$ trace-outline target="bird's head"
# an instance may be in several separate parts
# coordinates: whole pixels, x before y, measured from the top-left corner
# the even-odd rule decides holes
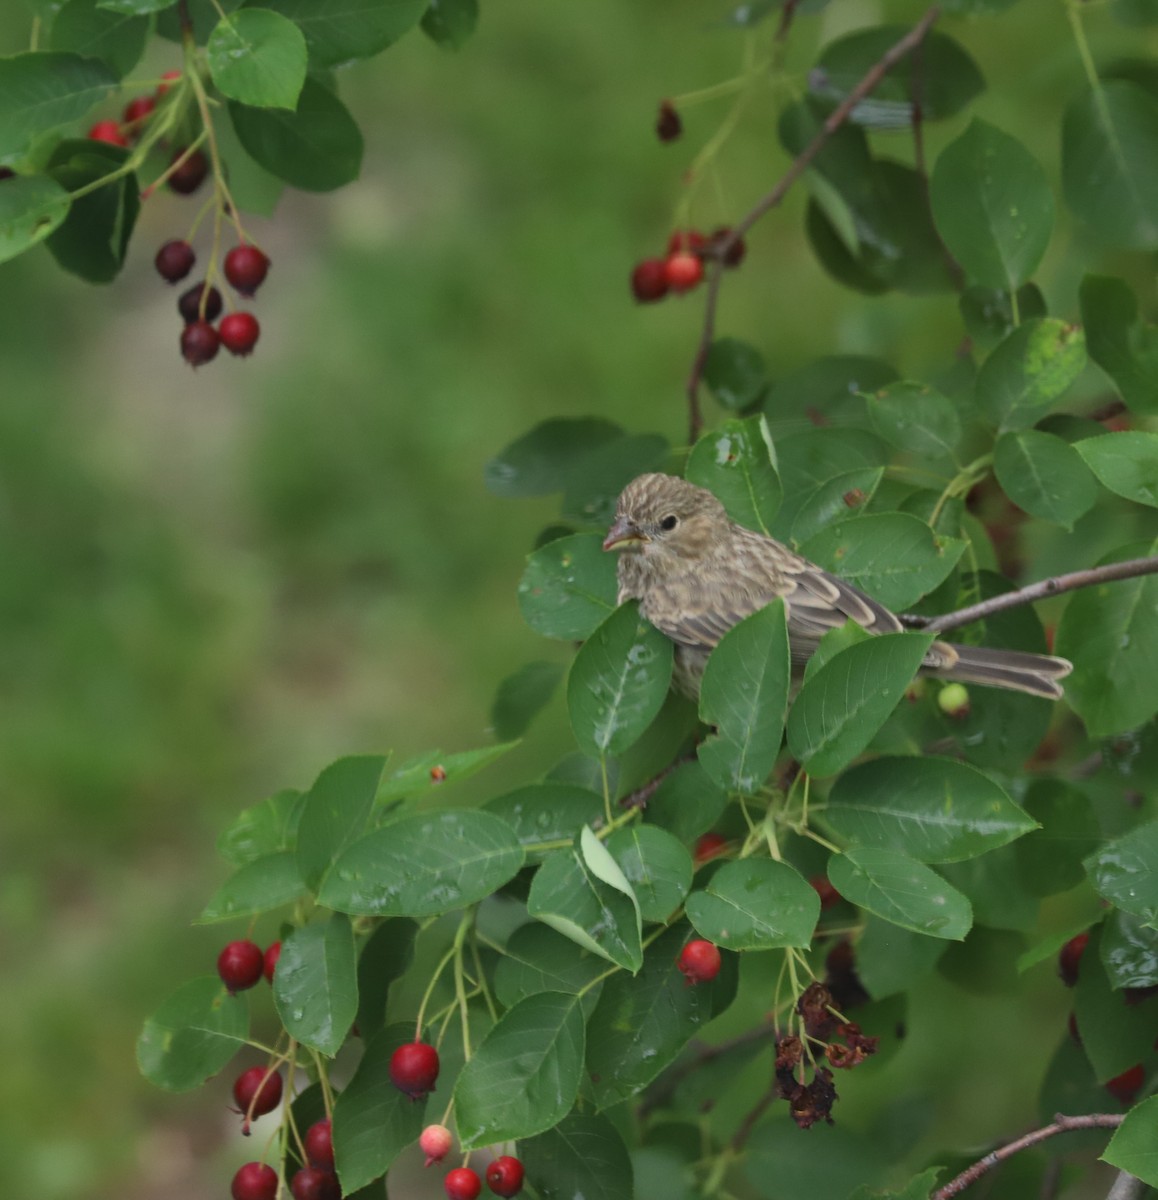
[[[702,559],[720,538],[728,523],[726,512],[719,500],[708,491],[675,476],[653,473],[639,476],[627,485],[618,498],[615,519],[603,543],[603,550],[616,550],[643,555],[658,567]]]

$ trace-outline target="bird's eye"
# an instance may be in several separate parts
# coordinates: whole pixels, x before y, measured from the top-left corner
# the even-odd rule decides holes
[[[678,525],[678,517],[674,515],[667,515],[661,522],[661,528],[666,531],[671,531]]]

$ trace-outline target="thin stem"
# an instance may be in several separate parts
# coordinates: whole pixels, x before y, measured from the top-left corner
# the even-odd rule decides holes
[[[454,969],[455,991],[461,1016],[462,1035],[465,1060],[469,1062],[472,1056],[470,1040],[468,1007],[463,975],[462,952],[463,946],[474,910],[467,910],[460,922],[454,941]]]
[[[455,949],[453,944],[445,953],[432,974],[419,1006],[416,1024],[415,1041],[421,1041],[425,1011],[434,989],[444,969],[454,957]]]
[[[613,818],[611,810],[611,804],[609,783],[606,759],[606,755],[600,754],[600,766],[604,806],[606,822],[609,827],[612,824]]]
[[[319,1082],[322,1090],[325,1114],[327,1118],[332,1119],[333,1115],[334,1100],[326,1066],[317,1050],[311,1050],[311,1055],[317,1070]]]
[[[479,983],[479,989],[482,994],[492,1021],[498,1021],[497,1010],[490,993],[478,948],[477,930],[476,936],[471,939],[470,947]]]

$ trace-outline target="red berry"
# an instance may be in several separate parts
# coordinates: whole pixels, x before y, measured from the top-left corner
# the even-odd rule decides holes
[[[1078,1046],[1082,1046],[1082,1040],[1076,1019],[1076,1013],[1071,1011],[1069,1015],[1067,1025],[1068,1031],[1072,1039]]]
[[[208,287],[204,281],[186,290],[180,297],[178,303],[179,312],[187,324],[199,321],[213,322],[220,314],[223,306],[221,294],[215,287]],[[202,314],[202,297],[204,293],[204,311]]]
[[[682,122],[678,112],[669,99],[661,102],[655,128],[657,136],[661,142],[669,142],[678,138],[682,132]]]
[[[217,972],[231,993],[248,989],[256,984],[262,976],[263,956],[260,947],[248,940],[239,940],[227,944],[219,954],[217,962]]]
[[[389,1071],[392,1082],[403,1092],[415,1100],[420,1099],[433,1090],[439,1071],[439,1057],[436,1049],[430,1044],[417,1041],[412,1043],[406,1043],[397,1048],[392,1056]]]
[[[713,980],[720,970],[721,958],[718,946],[702,938],[686,943],[676,961],[679,969],[684,975],[688,984],[694,984]]]
[[[746,245],[742,237],[737,238],[722,258],[726,267],[736,267],[740,265],[746,255]],[[727,239],[731,237],[732,231],[730,227],[718,227],[711,235],[709,239],[709,246],[714,249],[722,245]]]
[[[221,341],[216,330],[207,321],[198,321],[186,326],[182,332],[180,341],[182,357],[193,367],[203,365],[216,357]]]
[[[453,1141],[450,1131],[443,1125],[435,1124],[425,1127],[419,1139],[419,1145],[426,1157],[425,1166],[427,1167],[442,1160],[452,1147]]]
[[[1103,1084],[1107,1091],[1122,1103],[1127,1105],[1132,1104],[1145,1081],[1145,1073],[1141,1064],[1137,1064]]]
[[[224,317],[220,322],[219,331],[221,342],[233,355],[245,356],[251,353],[260,333],[260,327],[257,320],[252,314],[245,312],[234,312]]]
[[[240,1167],[232,1180],[231,1193],[233,1200],[274,1200],[278,1186],[278,1176],[275,1170],[266,1164],[255,1162],[249,1162]]]
[[[665,262],[665,278],[669,287],[675,292],[686,292],[699,283],[703,275],[703,264],[700,258],[693,253],[679,252],[670,256]]]
[[[110,120],[102,120],[93,125],[87,135],[89,139],[124,147],[128,147],[128,141],[123,134],[117,122]]]
[[[341,1190],[337,1177],[332,1171],[311,1167],[304,1167],[297,1171],[291,1181],[291,1191],[296,1200],[341,1200]]]
[[[197,190],[207,175],[209,168],[208,158],[199,150],[195,150],[184,159],[168,178],[168,184],[171,190],[180,194],[189,194]],[[170,163],[176,163],[183,158],[186,152],[185,147],[175,151]]]
[[[274,973],[281,951],[281,942],[278,941],[271,944],[264,952],[263,965],[263,972],[266,980],[272,985],[273,981]]]
[[[242,295],[251,297],[266,277],[270,263],[268,257],[256,247],[248,244],[241,244],[231,249],[226,256],[224,262],[224,273],[229,283]]]
[[[304,1142],[306,1154],[310,1164],[319,1168],[332,1169],[334,1165],[334,1152],[332,1138],[332,1123],[330,1119],[323,1119],[310,1126],[305,1135]]]
[[[670,235],[667,247],[667,256],[671,256],[683,252],[698,254],[708,246],[709,239],[698,230],[677,230]]]
[[[815,875],[808,880],[810,884],[819,896],[822,911],[826,910],[839,903],[842,897],[825,875]]]
[[[521,1190],[524,1178],[524,1168],[520,1160],[511,1156],[501,1156],[491,1163],[486,1172],[486,1181],[491,1191],[502,1197],[513,1197]]]
[[[666,263],[663,259],[652,258],[643,260],[634,267],[631,278],[631,288],[636,300],[641,303],[656,302],[666,295],[669,286],[666,274]]]
[[[1080,961],[1085,951],[1089,938],[1089,932],[1083,932],[1070,939],[1060,950],[1058,960],[1058,971],[1063,982],[1068,988],[1076,985],[1078,978]]]
[[[479,1177],[473,1169],[463,1167],[454,1169],[447,1174],[444,1181],[444,1186],[449,1200],[475,1200],[480,1195],[482,1183]]]
[[[694,862],[697,867],[709,861],[723,853],[727,847],[727,839],[715,832],[710,832],[701,836],[696,843],[693,854]]]
[[[141,124],[151,115],[157,105],[154,98],[150,96],[141,96],[130,101],[123,112],[123,121],[126,126],[133,126],[133,132],[139,132]]]
[[[178,70],[166,71],[161,77],[162,81],[157,87],[156,92],[157,97],[164,96],[170,89],[170,83],[179,79],[182,77],[182,72]]]
[[[16,172],[10,168],[5,166],[0,166],[0,181],[1,181],[16,177]]]
[[[244,1071],[236,1080],[233,1087],[233,1098],[238,1109],[247,1116],[259,1117],[274,1110],[281,1102],[283,1087],[282,1078],[279,1071],[271,1071],[266,1066],[255,1066]]]
[[[169,283],[175,283],[186,277],[192,268],[196,260],[195,252],[189,242],[179,239],[174,239],[162,244],[155,257],[155,266],[159,274]]]

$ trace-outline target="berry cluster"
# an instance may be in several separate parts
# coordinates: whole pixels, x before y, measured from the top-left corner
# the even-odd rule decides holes
[[[681,294],[694,288],[703,278],[705,260],[719,258],[726,267],[738,267],[743,260],[746,248],[742,238],[733,239],[732,229],[721,226],[710,235],[694,230],[676,230],[669,239],[666,256],[644,259],[634,267],[631,277],[631,291],[640,304],[659,301],[670,292]]]

